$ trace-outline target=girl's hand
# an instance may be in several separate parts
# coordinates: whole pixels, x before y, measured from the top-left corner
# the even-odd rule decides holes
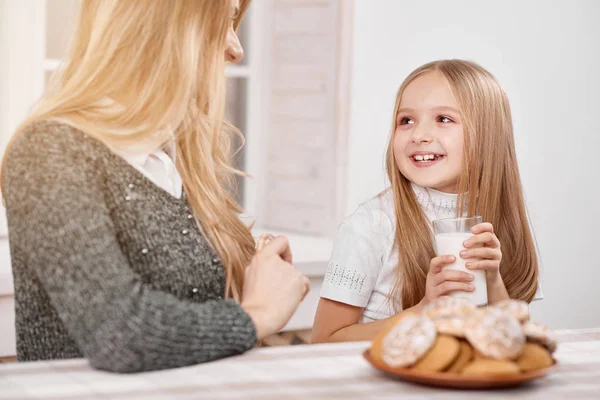
[[[471,292],[475,289],[474,285],[470,283],[474,278],[472,274],[462,271],[444,269],[444,267],[451,264],[456,260],[454,256],[448,255],[444,255],[433,258],[431,261],[426,283],[426,292],[424,297],[421,301],[422,307],[438,297],[449,294],[450,292],[459,291]]]
[[[493,283],[501,279],[499,268],[502,257],[501,246],[491,223],[482,223],[472,227],[471,232],[475,235],[462,243],[466,250],[460,253],[461,258],[467,260],[465,266],[471,270],[482,270],[486,271],[486,278],[489,283]]]

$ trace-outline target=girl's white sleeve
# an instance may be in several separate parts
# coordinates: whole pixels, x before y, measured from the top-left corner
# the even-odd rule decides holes
[[[374,288],[383,263],[383,244],[388,242],[381,225],[386,223],[382,220],[380,211],[371,209],[366,205],[362,205],[351,215],[342,222],[338,229],[331,256],[320,293],[321,297],[359,307],[365,307]]]

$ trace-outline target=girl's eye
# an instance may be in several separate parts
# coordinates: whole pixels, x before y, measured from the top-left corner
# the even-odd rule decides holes
[[[438,122],[445,123],[449,123],[454,122],[453,120],[448,117],[444,116],[439,116],[438,118]]]
[[[414,120],[412,118],[408,117],[404,117],[400,119],[400,125],[414,124]]]

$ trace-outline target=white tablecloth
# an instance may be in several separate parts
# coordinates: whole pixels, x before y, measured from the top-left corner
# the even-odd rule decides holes
[[[91,369],[84,359],[46,362],[17,363],[0,365],[0,399],[58,399],[69,400],[146,399],[150,400],[167,399],[336,399],[476,399],[485,398],[504,399],[512,397],[522,399],[600,399],[600,329],[559,332],[561,343],[556,354],[560,367],[554,374],[533,383],[516,389],[487,391],[462,391],[438,389],[415,385],[391,379],[375,370],[362,357],[361,352],[369,346],[368,342],[316,345],[308,345],[255,349],[244,355],[206,364],[172,370],[130,375],[112,374]]]

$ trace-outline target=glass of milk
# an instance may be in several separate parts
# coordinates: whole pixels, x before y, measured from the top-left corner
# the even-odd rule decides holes
[[[457,258],[455,262],[445,267],[445,269],[460,270],[474,275],[474,279],[471,283],[476,287],[473,292],[456,291],[448,294],[453,297],[460,297],[468,299],[473,304],[479,306],[488,304],[486,273],[484,270],[468,270],[465,265],[466,260],[461,258],[460,252],[464,250],[463,242],[473,236],[471,232],[471,228],[478,224],[482,223],[482,216],[474,216],[463,218],[449,218],[434,220],[433,225],[435,241],[436,255],[451,255]]]

